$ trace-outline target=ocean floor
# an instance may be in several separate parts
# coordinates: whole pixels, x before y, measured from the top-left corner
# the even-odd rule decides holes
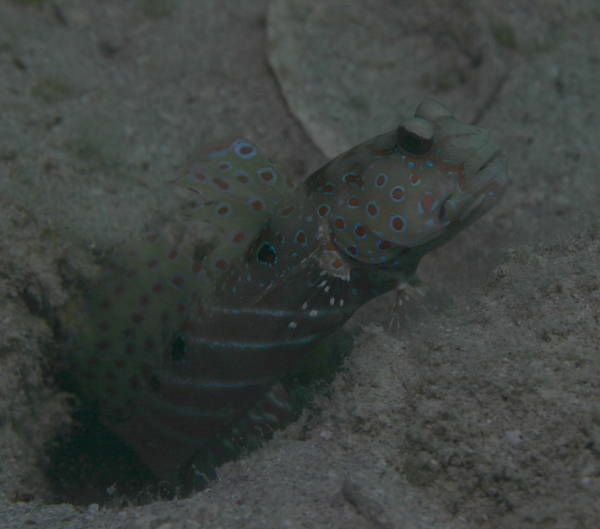
[[[600,526],[600,223],[598,211],[600,152],[600,8],[595,0],[508,2],[456,0],[277,1],[191,0],[0,0],[0,523],[1,527],[174,529],[207,527],[471,528],[589,528]],[[424,259],[419,273],[427,285],[423,298],[412,299],[390,326],[391,299],[384,296],[360,310],[353,321],[363,327],[334,382],[317,391],[309,411],[262,447],[220,467],[210,487],[190,498],[166,501],[141,472],[134,481],[124,475],[131,470],[87,449],[55,456],[67,439],[87,434],[77,412],[79,401],[61,382],[57,369],[59,316],[84,279],[92,277],[100,255],[144,229],[170,222],[177,206],[163,185],[179,175],[194,147],[236,132],[255,142],[296,182],[349,146],[396,126],[425,96],[443,101],[461,119],[490,130],[510,157],[510,187],[499,206],[449,244]],[[106,432],[98,430],[99,446],[120,450]]]

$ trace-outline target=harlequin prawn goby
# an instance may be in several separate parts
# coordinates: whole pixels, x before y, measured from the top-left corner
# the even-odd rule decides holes
[[[296,187],[247,139],[231,136],[200,149],[186,173],[174,183],[200,202],[186,211],[186,223],[211,231],[211,242],[176,244],[155,234],[114,251],[97,282],[87,290],[78,312],[64,323],[71,335],[65,346],[82,392],[99,403],[103,421],[138,453],[142,461],[160,478],[176,484],[189,480],[191,461],[209,443],[245,416],[249,425],[272,424],[289,410],[286,395],[277,379],[294,370],[302,358],[325,337],[342,326],[360,306],[375,297],[416,281],[416,268],[422,256],[444,244],[499,203],[507,184],[507,158],[485,130],[457,121],[445,106],[429,98],[420,103],[414,116],[400,123],[396,129],[366,141],[335,158]]]

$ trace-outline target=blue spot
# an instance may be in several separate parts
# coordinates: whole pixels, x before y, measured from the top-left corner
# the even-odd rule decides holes
[[[380,209],[377,203],[373,201],[371,201],[367,203],[366,208],[367,213],[370,218],[377,218],[380,212]]]
[[[354,234],[357,238],[361,239],[365,239],[367,236],[367,231],[365,227],[360,223],[357,223],[354,228]]]
[[[437,148],[434,152],[435,152],[435,155],[439,156],[441,154],[442,150],[441,148]]]
[[[406,230],[407,223],[406,219],[400,215],[395,215],[390,218],[389,226],[394,232],[401,233]]]
[[[415,163],[411,161],[411,162],[408,163],[409,168],[413,168],[415,167]]]
[[[345,247],[345,250],[348,255],[353,256],[358,255],[358,249],[355,245],[351,244],[350,244]]]
[[[306,219],[307,222],[311,222],[313,221],[313,217],[312,216],[308,216]]]
[[[328,181],[325,185],[324,188],[324,194],[327,195],[333,195],[335,189],[335,185],[331,182]]]
[[[353,184],[356,183],[356,173],[354,172],[349,172],[342,177],[342,181],[345,183]]]
[[[381,173],[376,177],[375,182],[375,186],[380,189],[384,187],[387,184],[388,178],[387,174]]]
[[[435,225],[435,220],[431,219],[427,221],[426,224],[429,227],[434,227]]]
[[[401,186],[396,186],[390,190],[390,196],[394,202],[399,203],[405,200],[405,190],[406,189]]]
[[[295,252],[294,252],[291,254],[293,258],[297,258],[298,254]]]
[[[243,159],[249,159],[255,156],[257,153],[256,149],[249,143],[245,141],[241,140],[236,140],[233,145],[233,150],[237,156]]]
[[[434,167],[434,162],[431,160],[427,160],[426,164],[430,167]]]
[[[247,277],[247,281],[250,282],[252,280],[251,275],[248,275]]]
[[[352,288],[351,291],[353,295],[357,295],[357,290],[356,288]]]
[[[322,204],[318,205],[317,211],[320,218],[323,218],[328,215],[331,211],[331,207],[327,204]]]
[[[238,288],[234,286],[232,289],[232,293],[233,291],[235,293],[237,289]]]
[[[221,171],[225,171],[223,172],[230,170],[233,166],[230,161],[225,161],[220,163],[219,162],[218,169]]]
[[[308,242],[308,238],[303,230],[299,229],[301,230],[298,230],[294,238],[294,241],[302,246],[307,246]]]
[[[346,227],[346,223],[344,218],[342,216],[338,216],[334,218],[333,223],[334,227],[339,231],[345,231]]]

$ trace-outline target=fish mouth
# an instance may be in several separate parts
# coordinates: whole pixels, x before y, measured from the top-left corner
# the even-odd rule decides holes
[[[467,177],[465,190],[455,189],[452,193],[444,202],[440,212],[444,211],[440,219],[445,225],[460,222],[464,227],[465,223],[470,224],[482,216],[499,202],[503,195],[508,183],[508,161],[499,144],[494,141],[489,141],[474,153],[463,165]]]

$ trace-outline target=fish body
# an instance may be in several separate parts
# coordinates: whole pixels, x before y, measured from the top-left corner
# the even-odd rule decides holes
[[[432,100],[424,100],[413,117],[401,123],[397,129],[366,142],[335,158],[296,188],[248,139],[229,137],[201,149],[185,175],[175,182],[201,202],[186,212],[188,225],[203,228],[213,234],[209,242],[183,237],[175,243],[154,234],[113,254],[101,278],[87,293],[77,315],[68,319],[71,337],[67,346],[81,390],[99,402],[104,421],[136,450],[145,464],[159,477],[175,484],[186,480],[193,457],[213,440],[245,416],[265,425],[290,411],[279,378],[295,369],[306,354],[324,338],[342,326],[360,306],[375,297],[413,281],[420,257],[443,244],[498,203],[507,184],[507,161],[500,148],[484,130],[458,122],[446,107]]]

